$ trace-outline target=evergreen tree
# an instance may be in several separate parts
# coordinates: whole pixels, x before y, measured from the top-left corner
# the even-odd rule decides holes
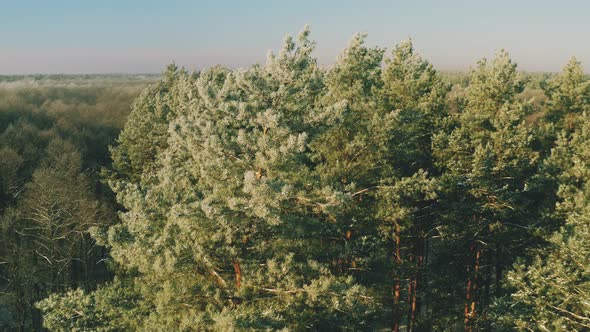
[[[179,110],[178,104],[187,98],[186,91],[180,91],[180,87],[185,85],[194,78],[185,71],[180,69],[172,63],[166,69],[162,75],[162,80],[156,84],[145,89],[134,102],[131,112],[125,126],[118,139],[119,143],[110,151],[113,162],[113,168],[117,171],[115,175],[128,181],[140,182],[140,175],[150,173],[158,153],[166,149],[168,134],[168,124],[176,115]]]
[[[590,111],[590,81],[584,73],[580,62],[573,56],[569,62],[565,65],[561,73],[556,77],[548,82],[545,88],[548,98],[546,118],[557,127],[557,131],[564,129],[570,132],[574,129],[574,117],[581,115],[584,112]]]
[[[539,155],[533,148],[533,133],[524,120],[529,112],[527,105],[516,101],[516,96],[523,86],[513,63],[506,52],[501,51],[491,63],[481,60],[473,71],[471,81],[467,91],[467,104],[465,110],[456,115],[456,126],[451,132],[438,134],[434,143],[438,165],[444,170],[440,181],[444,191],[442,201],[446,222],[443,228],[439,229],[444,240],[436,250],[440,253],[435,259],[441,260],[439,268],[443,268],[446,262],[452,262],[442,272],[445,276],[435,288],[449,287],[448,291],[455,299],[453,303],[464,303],[464,324],[467,332],[477,328],[479,316],[485,312],[492,293],[501,294],[502,290],[500,282],[505,267],[511,263],[512,252],[526,244],[529,237],[527,230],[532,217],[529,209],[532,203],[529,184],[536,171]],[[465,282],[453,285],[448,279],[449,274]],[[455,258],[444,255],[445,250],[453,256],[459,254]],[[438,308],[435,312],[444,312],[445,308]],[[458,299],[463,292],[464,302]]]
[[[559,200],[556,207],[557,213],[565,218],[564,226],[548,238],[548,245],[537,251],[537,255],[530,264],[520,261],[508,275],[508,284],[515,289],[509,303],[513,309],[507,312],[497,320],[509,326],[515,326],[523,330],[536,330],[547,331],[554,330],[580,331],[590,328],[590,271],[590,248],[588,241],[590,234],[590,181],[590,167],[587,147],[590,142],[590,123],[586,119],[568,136],[565,129],[552,153],[548,163],[561,171],[558,177],[560,185],[558,193]]]
[[[332,266],[332,256],[326,256],[320,245],[333,235],[332,222],[342,214],[351,195],[328,186],[318,177],[308,141],[321,130],[316,124],[335,122],[338,109],[321,110],[322,74],[311,54],[314,45],[308,38],[309,30],[304,30],[296,41],[289,37],[278,56],[270,55],[266,64],[239,71],[215,68],[202,72],[194,82],[180,80],[177,84],[180,94],[163,97],[177,103],[174,116],[153,125],[159,128],[168,125],[165,142],[153,157],[153,168],[141,167],[139,176],[112,176],[111,185],[127,212],[121,214],[121,222],[104,233],[103,241],[110,246],[113,259],[130,274],[143,298],[142,306],[152,309],[142,321],[142,328],[196,330],[335,328],[353,329],[369,324],[371,299],[365,293],[365,289],[346,274],[339,274]],[[126,130],[136,131],[132,117],[121,137],[121,146],[134,146],[139,136],[126,136]]]
[[[415,330],[419,324],[425,325],[429,319],[426,315],[426,310],[422,310],[423,316],[422,322],[418,322],[418,317],[424,295],[421,291],[429,278],[425,271],[425,265],[428,252],[430,231],[436,226],[434,211],[435,185],[430,176],[437,173],[432,161],[432,150],[431,145],[432,135],[441,127],[445,114],[445,102],[448,89],[430,63],[422,58],[415,52],[411,41],[405,41],[396,46],[392,51],[391,57],[385,58],[385,67],[382,74],[383,86],[380,92],[382,106],[389,121],[385,142],[386,152],[380,157],[385,163],[380,172],[381,179],[377,212],[385,246],[388,250],[389,263],[393,295],[393,318],[390,325],[394,331],[399,330],[401,323],[406,322],[409,331]]]

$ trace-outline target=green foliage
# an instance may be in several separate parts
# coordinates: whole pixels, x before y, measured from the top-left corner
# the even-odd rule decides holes
[[[476,326],[483,308],[478,307],[483,285],[487,287],[486,291],[500,295],[503,291],[500,280],[503,271],[512,264],[510,252],[521,246],[523,241],[531,241],[530,227],[536,220],[533,191],[530,184],[535,175],[540,159],[539,153],[533,149],[533,131],[524,120],[529,112],[529,104],[515,100],[522,87],[515,65],[502,50],[490,64],[485,60],[480,61],[472,73],[471,83],[468,88],[466,108],[455,116],[451,131],[438,133],[434,141],[434,152],[437,164],[443,171],[439,181],[445,193],[441,196],[443,222],[439,230],[444,240],[436,250],[452,253],[454,258],[439,254],[433,259],[442,260],[441,267],[451,259],[461,263],[456,267],[445,267],[446,272],[459,280],[464,280],[459,284],[450,284],[448,288],[458,296],[463,292],[464,302],[456,298],[457,312],[461,306],[465,307],[464,319],[470,330]],[[435,304],[443,299],[434,299]],[[448,284],[448,279],[441,282]]]
[[[547,119],[554,124],[560,129],[568,129],[570,132],[573,128],[573,117],[580,115],[581,113],[590,111],[590,81],[584,73],[580,62],[573,56],[560,74],[548,82],[545,88],[547,95],[549,99],[547,104]]]
[[[162,80],[144,90],[134,103],[126,125],[119,138],[120,143],[110,151],[114,166],[118,171],[118,176],[128,178],[135,181],[140,181],[136,177],[147,169],[154,167],[153,162],[158,152],[166,148],[168,124],[175,116],[178,106],[178,102],[183,99],[179,90],[180,84],[176,84],[181,80],[187,80],[191,79],[185,71],[179,71],[175,65],[169,65],[164,74]]]
[[[177,103],[165,117],[155,108],[137,106],[120,138],[119,151],[126,149],[134,171],[141,170],[139,176],[124,176],[128,169],[115,162],[115,175],[110,182],[126,212],[121,215],[121,223],[109,229],[103,241],[111,247],[111,255],[123,268],[140,272],[138,280],[146,305],[155,308],[143,327],[221,330],[226,329],[290,328],[331,326],[335,322],[348,322],[352,327],[370,324],[371,300],[364,288],[348,276],[336,273],[330,268],[332,257],[309,245],[327,240],[339,227],[325,225],[350,199],[351,194],[329,186],[330,179],[322,180],[315,170],[314,156],[307,142],[320,129],[310,127],[335,116],[328,110],[318,116],[316,110],[321,109],[322,73],[310,55],[313,45],[305,29],[295,41],[288,37],[279,55],[270,55],[265,67],[254,66],[243,72],[214,67],[195,76],[185,77],[166,86],[167,78],[152,91],[170,104]],[[133,168],[134,151],[140,154],[147,151],[135,139],[161,140],[151,152],[144,155],[154,167],[139,159],[141,168]],[[157,114],[159,120],[144,122],[145,112]],[[320,319],[316,312],[323,312],[331,320]],[[141,130],[142,123],[150,126],[149,131]]]
[[[1,213],[0,272],[9,282],[1,281],[0,302],[10,309],[0,311],[3,326],[40,329],[41,318],[31,304],[43,312],[43,327],[58,331],[178,330],[182,331],[303,330],[334,331],[379,330],[408,331],[499,330],[588,330],[590,231],[588,146],[590,139],[588,81],[576,59],[571,61],[560,75],[520,73],[506,51],[500,51],[492,61],[480,60],[469,74],[439,73],[415,51],[411,41],[404,41],[389,50],[365,45],[366,34],[355,35],[333,65],[323,69],[312,55],[315,46],[306,27],[296,38],[287,37],[279,53],[269,55],[265,63],[241,69],[214,67],[191,74],[173,65],[139,95],[124,126],[115,111],[100,119],[96,113],[114,92],[109,86],[95,90],[78,86],[69,98],[55,100],[63,88],[42,88],[39,96],[3,78],[17,92],[2,100],[7,111],[0,113],[0,181]],[[103,178],[116,196],[118,219],[108,190],[97,182],[96,171],[104,165]],[[109,282],[103,266],[93,271],[91,265],[108,260],[117,278]],[[106,147],[123,127],[110,151],[111,165]],[[20,97],[31,106],[21,114]],[[46,86],[42,78],[34,77],[36,84]]]
[[[513,320],[519,329],[534,329],[543,331],[558,330],[562,331],[590,329],[590,269],[590,248],[588,241],[590,234],[590,195],[589,186],[590,165],[587,161],[587,147],[590,142],[590,122],[584,121],[569,137],[562,134],[547,163],[559,171],[557,176],[560,184],[558,194],[559,200],[556,207],[557,213],[565,218],[565,223],[560,230],[547,238],[548,246],[538,253],[529,265],[521,261],[508,275],[508,284],[516,289],[511,296],[511,300],[519,310],[501,315],[501,320]]]
[[[114,331],[133,330],[137,328],[137,323],[147,316],[148,311],[138,306],[140,298],[138,293],[133,291],[131,285],[124,285],[117,281],[101,287],[89,294],[80,289],[73,290],[62,294],[53,294],[35,305],[42,311],[50,313],[44,316],[44,327],[52,331]]]

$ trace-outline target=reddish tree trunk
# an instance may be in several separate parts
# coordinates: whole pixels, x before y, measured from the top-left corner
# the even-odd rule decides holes
[[[241,285],[241,280],[242,274],[240,265],[238,261],[234,261],[233,263],[235,274],[236,284],[236,288],[239,289]]]
[[[414,331],[416,324],[418,309],[418,303],[417,298],[419,281],[421,276],[420,274],[420,270],[424,261],[423,249],[424,243],[423,239],[421,236],[416,243],[416,252],[417,258],[416,262],[414,266],[414,274],[411,280],[411,288],[412,292],[410,302],[410,310],[408,320],[408,332]]]
[[[392,331],[397,332],[399,332],[400,319],[399,315],[400,289],[400,282],[399,278],[395,278],[394,287],[394,320],[393,324]]]
[[[470,305],[472,296],[471,291],[472,282],[471,277],[468,277],[466,291],[466,295],[464,309],[464,319],[465,329],[467,332],[471,332],[472,330],[470,326]],[[468,268],[468,272],[469,274],[469,270]]]
[[[473,265],[473,274],[470,274],[470,270],[468,266],[468,278],[467,285],[466,298],[464,310],[464,314],[465,330],[468,332],[473,332],[473,324],[476,319],[476,315],[477,301],[476,297],[478,286],[478,275],[479,271],[481,254],[481,250],[472,246],[470,251],[475,251],[475,259]]]

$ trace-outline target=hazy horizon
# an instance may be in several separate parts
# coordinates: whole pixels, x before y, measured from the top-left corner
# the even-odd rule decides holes
[[[423,0],[410,3],[399,1],[324,1],[320,4],[307,0],[291,3],[261,0],[244,3],[236,1],[204,1],[194,2],[179,0],[164,2],[131,0],[125,1],[108,0],[98,3],[84,3],[66,0],[48,2],[26,0],[5,4],[0,15],[0,75],[57,74],[121,74],[158,73],[169,63],[173,62],[190,70],[199,69],[218,64],[235,67],[264,62],[268,50],[278,50],[286,34],[295,35],[306,23],[312,27],[312,37],[318,44],[315,53],[321,64],[329,65],[357,31],[368,33],[367,44],[390,48],[403,39],[412,38],[417,50],[438,69],[447,71],[466,70],[482,57],[491,57],[498,49],[505,48],[519,65],[520,70],[532,72],[557,72],[573,55],[590,68],[590,44],[584,42],[590,26],[587,16],[590,11],[590,3],[576,0],[554,1],[473,1],[453,0],[449,1]]]

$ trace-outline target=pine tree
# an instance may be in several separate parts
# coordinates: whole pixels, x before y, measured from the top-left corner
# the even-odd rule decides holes
[[[65,329],[80,326],[108,329],[112,327],[94,318],[104,315],[130,322],[121,302],[102,300],[111,293],[139,294],[133,314],[144,315],[133,329],[181,327],[186,330],[285,329],[352,330],[407,325],[411,331],[417,329],[419,308],[418,286],[425,280],[426,233],[430,229],[436,184],[427,174],[432,171],[431,138],[444,117],[445,85],[429,63],[416,55],[410,43],[398,45],[382,70],[384,49],[365,47],[363,35],[356,35],[331,68],[321,71],[311,53],[314,47],[306,28],[295,41],[288,36],[280,53],[269,57],[265,65],[238,70],[215,67],[191,76],[171,65],[160,83],[142,93],[113,152],[114,170],[106,176],[124,210],[120,224],[94,232],[100,243],[108,246],[123,283],[113,283],[92,294],[75,291],[38,304],[48,316],[48,326]],[[90,310],[87,303],[96,303],[97,310],[78,317],[67,328],[60,324],[60,317]],[[395,287],[408,287],[405,300],[394,294]],[[396,250],[391,241],[404,236],[403,253],[399,241]],[[400,313],[391,318],[391,310]],[[403,258],[404,265],[394,263]]]
[[[590,111],[590,81],[584,72],[580,62],[573,56],[569,62],[565,65],[561,73],[556,77],[548,82],[545,88],[548,98],[546,118],[557,127],[557,132],[564,129],[570,132],[574,129],[574,117],[581,115],[582,113]]]
[[[111,149],[111,156],[113,160],[113,167],[116,171],[116,176],[129,181],[140,182],[140,174],[148,174],[153,166],[158,153],[167,148],[168,126],[169,122],[177,115],[179,103],[187,98],[187,92],[179,90],[181,86],[186,86],[195,76],[189,76],[187,72],[171,63],[164,72],[162,80],[156,84],[145,89],[135,101],[125,127],[118,139],[119,144]]]
[[[563,131],[547,163],[560,170],[558,178],[560,184],[558,194],[559,200],[556,207],[557,213],[565,218],[565,223],[560,230],[548,237],[548,245],[542,248],[530,264],[520,261],[508,275],[508,284],[516,289],[509,302],[513,309],[504,314],[499,320],[509,326],[515,326],[523,330],[535,329],[548,331],[553,330],[576,331],[590,328],[590,285],[588,281],[590,276],[590,247],[587,242],[590,235],[590,167],[587,147],[590,142],[590,122],[583,120],[570,135]]]
[[[441,127],[443,119],[446,115],[445,104],[448,88],[429,62],[423,59],[415,52],[411,41],[406,41],[397,45],[392,51],[391,57],[386,58],[383,73],[383,86],[380,92],[384,110],[390,120],[386,143],[387,151],[381,158],[387,162],[380,174],[382,178],[378,213],[383,222],[381,226],[385,236],[385,242],[390,251],[389,256],[392,261],[393,297],[393,330],[398,330],[403,320],[407,323],[409,331],[413,331],[417,326],[418,311],[423,294],[419,290],[429,277],[424,272],[429,240],[427,235],[431,229],[435,227],[433,205],[436,194],[435,185],[430,177],[437,172],[433,164],[431,142],[433,134]],[[407,319],[401,320],[402,312],[407,312]],[[407,288],[406,297],[401,295]]]
[[[451,253],[463,253],[459,259],[441,255],[436,258],[459,263],[456,269],[463,265],[464,272],[455,274],[459,280],[464,278],[464,326],[468,332],[477,327],[479,314],[485,312],[492,291],[499,295],[502,291],[500,282],[505,267],[511,263],[510,253],[518,248],[528,238],[527,227],[531,221],[528,207],[531,203],[529,183],[535,172],[540,156],[533,148],[533,133],[524,120],[529,112],[527,104],[515,101],[523,86],[513,63],[506,52],[501,51],[491,63],[483,59],[472,72],[470,85],[467,92],[467,104],[465,109],[457,115],[455,128],[448,133],[440,133],[434,141],[437,162],[444,171],[441,177],[441,184],[445,193],[441,204],[447,207],[445,217],[448,221],[440,231],[445,239],[438,251],[444,253],[444,246],[452,246]],[[458,296],[461,288],[456,286],[447,291]]]
[[[373,285],[381,270],[375,271],[373,276],[363,276],[363,271],[383,268],[380,259],[383,253],[374,237],[376,226],[370,214],[375,186],[379,184],[378,169],[383,166],[383,143],[387,136],[388,123],[383,120],[377,97],[378,89],[381,85],[381,64],[384,50],[377,48],[368,48],[364,43],[365,35],[356,35],[341,53],[335,63],[328,71],[325,76],[326,91],[321,102],[326,110],[333,113],[334,121],[310,141],[313,160],[318,163],[313,172],[320,182],[320,188],[330,189],[325,194],[337,193],[348,199],[345,205],[333,210],[327,224],[333,229],[326,235],[325,244],[318,247],[328,247],[327,259],[332,260],[334,268],[338,274],[355,276],[367,287]]]
[[[195,80],[179,79],[170,87],[160,84],[153,93],[171,105],[168,115],[150,124],[140,113],[153,114],[153,107],[138,107],[120,138],[119,158],[123,163],[109,180],[126,212],[121,214],[121,223],[104,232],[101,240],[110,246],[113,260],[129,274],[143,298],[139,306],[150,308],[148,316],[142,319],[142,326],[158,329],[204,330],[334,328],[355,329],[369,324],[371,301],[366,292],[349,274],[341,273],[333,266],[333,256],[327,255],[322,246],[334,233],[333,220],[341,218],[353,195],[328,186],[321,178],[322,169],[314,159],[310,141],[338,120],[339,106],[322,109],[323,73],[311,55],[314,43],[308,40],[309,30],[304,30],[296,41],[289,37],[279,55],[270,55],[265,65],[234,71],[218,67],[201,72]],[[148,133],[154,131],[159,142],[147,155],[139,145],[146,135],[133,135],[139,128],[134,121],[144,124]],[[137,153],[138,167],[132,166]]]

